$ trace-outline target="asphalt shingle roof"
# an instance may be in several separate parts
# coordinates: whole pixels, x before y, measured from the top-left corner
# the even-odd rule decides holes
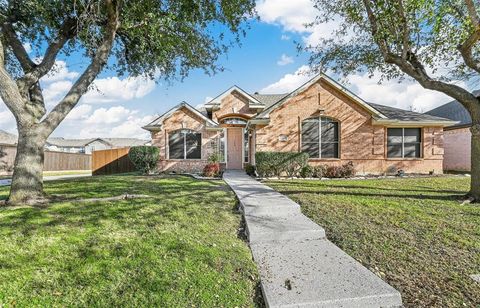
[[[403,121],[448,121],[449,119],[441,117],[409,111],[401,109],[372,103],[368,103],[369,105],[377,110],[384,115],[389,119]]]
[[[469,112],[457,101],[455,100],[448,103],[433,109],[425,113],[434,116],[444,117],[459,122],[459,123],[453,126],[466,126],[471,125],[472,121]],[[475,90],[477,91],[473,91],[473,95],[480,96],[480,90]]]
[[[289,93],[281,94],[260,94],[254,93],[256,94],[249,94],[253,97],[259,101],[263,104],[264,104],[266,108],[267,108],[274,104],[286,96]]]

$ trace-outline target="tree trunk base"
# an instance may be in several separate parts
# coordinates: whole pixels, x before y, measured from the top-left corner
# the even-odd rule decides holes
[[[44,194],[39,194],[41,195],[33,195],[35,196],[29,195],[28,197],[20,198],[10,198],[6,200],[5,199],[4,206],[28,206],[39,207],[43,207],[50,203],[51,200]]]

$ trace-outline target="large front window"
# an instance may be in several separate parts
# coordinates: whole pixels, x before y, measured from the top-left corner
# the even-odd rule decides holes
[[[310,118],[303,121],[301,130],[302,152],[305,152],[309,154],[310,158],[339,158],[339,125],[336,121],[323,117],[318,118]]]
[[[179,130],[169,134],[169,159],[201,159],[201,133],[196,132],[191,130]]]
[[[387,158],[421,158],[421,128],[387,128]]]

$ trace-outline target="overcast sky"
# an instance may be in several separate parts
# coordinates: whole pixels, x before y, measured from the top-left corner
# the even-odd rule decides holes
[[[200,71],[193,71],[183,82],[177,81],[170,85],[140,78],[119,78],[106,71],[95,81],[96,89],[86,94],[77,106],[52,135],[73,138],[102,137],[134,137],[147,138],[149,134],[140,127],[146,124],[156,115],[162,113],[184,100],[195,107],[216,96],[234,84],[249,92],[272,93],[285,93],[293,90],[311,78],[303,73],[307,70],[308,54],[298,54],[295,42],[302,42],[313,45],[319,37],[328,36],[335,23],[305,29],[304,24],[313,21],[315,10],[309,0],[259,0],[256,5],[261,21],[253,21],[249,30],[241,45],[230,50],[219,62],[227,69],[211,78]],[[410,81],[399,82],[394,80],[378,85],[378,76],[371,79],[364,75],[351,75],[347,87],[366,101],[406,109],[413,108],[424,112],[451,100],[448,96],[423,89],[420,85]],[[57,60],[57,73],[42,80],[47,108],[52,108],[71,86],[87,64],[77,59]],[[4,104],[0,101],[0,128],[15,133],[15,123],[13,117]]]

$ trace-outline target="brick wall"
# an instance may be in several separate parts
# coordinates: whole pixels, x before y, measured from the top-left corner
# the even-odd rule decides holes
[[[443,131],[442,127],[423,128],[423,159],[386,159],[386,128],[382,126],[373,126],[370,113],[354,102],[349,97],[322,81],[314,84],[309,88],[291,99],[280,107],[270,113],[270,124],[263,126],[257,126],[256,135],[256,151],[300,151],[300,140],[301,122],[306,118],[322,116],[333,118],[340,123],[340,159],[311,159],[309,164],[314,165],[322,164],[337,165],[353,161],[358,173],[373,173],[380,174],[394,168],[413,173],[427,173],[431,171],[442,174],[443,146]],[[284,142],[279,137],[284,134],[288,139]]]
[[[163,122],[162,129],[159,131],[152,133],[152,144],[160,148],[160,153],[159,170],[164,171],[189,172],[200,172],[206,164],[209,156],[214,150],[212,146],[212,140],[215,140],[219,133],[218,131],[205,130],[205,121],[186,108],[181,108],[175,112]],[[189,129],[202,133],[202,142],[201,159],[178,160],[168,159],[168,136],[170,132],[178,130],[179,129]]]
[[[446,130],[444,133],[444,169],[452,171],[471,171],[471,135],[470,128],[460,128],[458,129]]]

